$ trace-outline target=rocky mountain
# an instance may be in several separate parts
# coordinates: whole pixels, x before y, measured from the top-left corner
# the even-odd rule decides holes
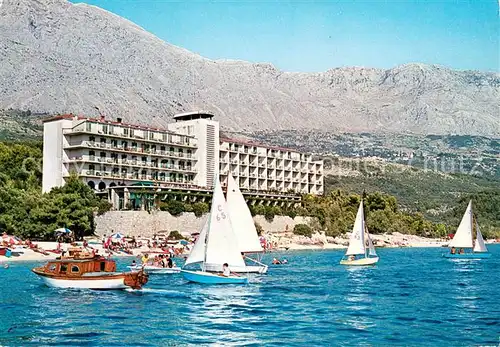
[[[500,74],[472,71],[456,71],[437,66],[410,64],[387,70],[367,68],[338,68],[319,73],[293,73],[280,71],[269,64],[256,64],[240,61],[212,61],[163,41],[127,20],[94,6],[70,3],[64,0],[0,0],[0,109],[14,108],[42,112],[96,115],[100,112],[110,117],[122,117],[128,121],[159,125],[167,124],[174,113],[201,109],[212,111],[228,130],[247,131],[265,129],[318,129],[329,131],[410,132],[414,133],[500,135]]]

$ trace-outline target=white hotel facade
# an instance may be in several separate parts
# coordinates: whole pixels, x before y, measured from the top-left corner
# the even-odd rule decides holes
[[[176,115],[173,122],[164,129],[123,123],[119,117],[115,122],[104,118],[92,118],[70,115],[60,115],[44,120],[43,177],[43,191],[47,192],[56,187],[64,185],[66,178],[73,172],[77,173],[91,188],[102,192],[114,187],[124,187],[137,185],[143,183],[157,187],[208,189],[212,188],[214,176],[218,173],[223,184],[229,173],[236,177],[243,191],[300,194],[322,194],[324,189],[323,180],[323,161],[313,161],[311,155],[288,149],[231,139],[219,136],[219,123],[213,120],[213,115],[202,112],[193,112]]]

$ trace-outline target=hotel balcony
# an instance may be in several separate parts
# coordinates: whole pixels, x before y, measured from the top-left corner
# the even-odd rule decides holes
[[[197,146],[196,139],[193,137],[178,134],[174,133],[164,133],[172,136],[178,136],[184,139],[189,139],[184,141],[181,140],[177,141],[165,139],[160,139],[156,138],[150,139],[146,138],[142,135],[138,134],[130,135],[110,133],[105,133],[99,130],[87,130],[82,127],[77,127],[73,129],[63,129],[63,134],[67,136],[72,136],[82,134],[88,134],[106,138],[112,138],[131,141],[137,140],[139,142],[146,142],[152,144],[164,144],[177,146],[189,148],[196,148]],[[136,130],[133,128],[128,128],[130,132],[130,130]],[[163,134],[161,131],[157,133]]]

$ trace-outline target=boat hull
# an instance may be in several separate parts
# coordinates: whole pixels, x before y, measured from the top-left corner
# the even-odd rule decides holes
[[[258,273],[263,274],[267,273],[268,269],[267,265],[258,266],[254,265],[248,265],[244,267],[232,266],[230,266],[230,267],[231,272],[238,273]],[[216,264],[205,264],[205,270],[209,272],[223,272],[222,265]]]
[[[243,276],[229,276],[227,277],[212,273],[199,271],[180,270],[186,280],[193,282],[205,284],[244,284],[248,283],[248,278]]]
[[[344,259],[340,261],[340,265],[359,266],[372,265],[376,264],[379,260],[379,258],[377,257],[372,257],[370,258],[364,258],[353,260]]]
[[[487,252],[482,253],[478,252],[476,253],[466,253],[460,254],[456,253],[456,254],[447,253],[443,254],[443,257],[451,259],[484,259],[489,258],[491,257],[491,253]]]
[[[130,288],[130,287],[124,284],[124,278],[120,278],[93,280],[76,280],[58,279],[41,276],[42,280],[48,287],[59,288],[91,289],[96,290],[118,290]]]
[[[69,277],[65,276],[59,276],[45,273],[43,268],[35,268],[32,271],[41,278],[44,283],[49,287],[58,288],[92,289],[97,290],[112,290],[132,288],[133,289],[140,289],[148,280],[148,275],[141,271],[135,272],[113,273],[102,272],[92,273],[86,273],[82,276]]]
[[[181,268],[176,267],[170,268],[166,268],[151,266],[144,266],[144,271],[149,274],[175,274],[180,272]],[[142,266],[128,266],[129,269],[133,270],[137,270],[137,271],[142,269]]]

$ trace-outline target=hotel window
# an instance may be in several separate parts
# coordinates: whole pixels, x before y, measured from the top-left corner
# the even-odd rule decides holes
[[[170,150],[170,155],[173,156],[174,155],[174,151],[175,151],[174,147],[170,147],[169,152]]]
[[[121,145],[124,150],[127,150],[128,146],[128,142],[127,141],[123,141],[122,140]]]
[[[95,152],[93,151],[89,151],[89,160],[94,161],[95,159]]]
[[[108,132],[108,125],[103,124],[101,130],[102,128],[102,132],[105,134],[109,133]]]
[[[100,152],[100,161],[102,162],[104,161],[106,157],[106,153],[104,152]]]
[[[158,172],[156,171],[152,173],[152,179],[154,180],[158,180]]]
[[[123,134],[124,136],[128,136],[129,132],[129,129],[127,128],[123,128]]]
[[[161,146],[160,148],[161,154],[164,154],[165,152],[165,146]]]
[[[118,146],[118,141],[113,139],[112,141],[111,139],[111,144],[113,148],[117,148]]]
[[[156,145],[152,145],[151,148],[151,153],[156,153]]]
[[[106,143],[106,139],[101,137],[100,140],[101,144],[105,144]]]
[[[132,162],[133,164],[137,164],[137,156],[132,156]]]
[[[134,137],[134,129],[130,129],[130,137]]]
[[[154,135],[155,133],[151,131],[150,131],[149,134],[149,139],[152,140],[156,137]]]
[[[162,140],[164,141],[168,141],[168,134],[166,133],[162,133]]]
[[[146,170],[142,170],[141,175],[141,179],[146,179],[147,177],[147,172]]]
[[[127,158],[127,155],[126,154],[122,154],[121,158],[122,162],[126,162]]]
[[[133,177],[134,179],[138,179],[139,177],[139,171],[136,169],[134,169],[133,173]]]
[[[146,157],[142,157],[141,159],[142,161],[142,165],[144,165],[145,166],[147,162],[147,158]]]
[[[191,150],[187,150],[187,157],[190,158],[192,157],[192,151]]]
[[[91,132],[92,128],[92,123],[88,122],[86,124],[86,131]]]
[[[89,140],[93,145],[95,142],[95,137],[94,136],[90,136],[89,139]]]

